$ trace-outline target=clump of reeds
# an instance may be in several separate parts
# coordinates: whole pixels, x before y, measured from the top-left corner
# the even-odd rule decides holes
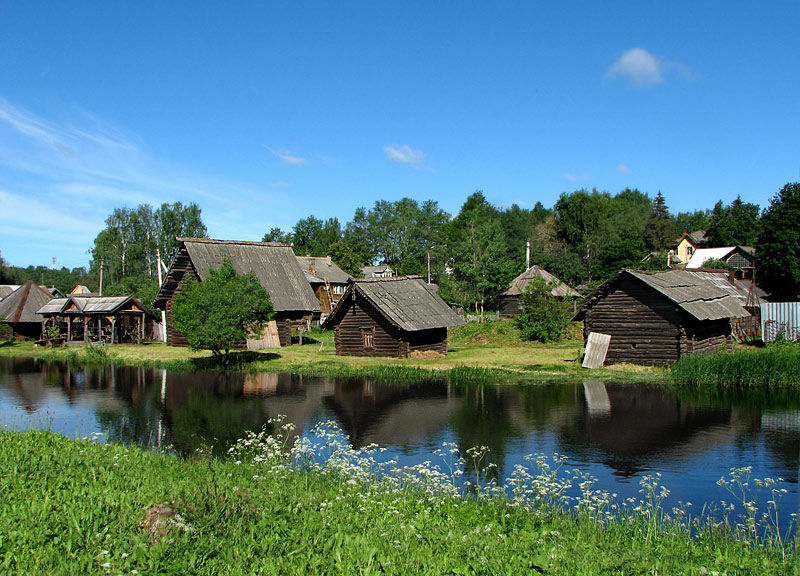
[[[730,352],[719,352],[708,355],[690,355],[682,358],[672,366],[671,373],[675,384],[689,387],[712,386],[724,389],[733,390],[759,389],[764,390],[780,390],[800,386],[800,345],[793,343],[772,344],[765,348]]]

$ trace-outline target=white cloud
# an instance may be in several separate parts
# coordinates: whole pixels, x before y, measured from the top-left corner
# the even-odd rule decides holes
[[[278,158],[285,164],[295,166],[308,165],[308,159],[295,155],[290,151],[286,149],[274,149],[268,146],[262,145],[265,149]]]
[[[566,180],[573,182],[587,181],[591,180],[591,176],[587,174],[579,175],[574,175],[570,173],[564,173],[563,178]]]
[[[623,164],[619,164],[616,169],[621,173],[626,174],[630,172],[630,171],[629,167]]]
[[[407,145],[392,144],[393,145],[384,146],[384,151],[389,159],[390,161],[408,165],[415,167],[421,167],[425,159],[425,155],[423,151],[414,149]]]
[[[633,85],[639,87],[663,83],[666,63],[646,50],[638,47],[626,51],[620,57],[609,69],[606,75],[610,78],[624,77]]]

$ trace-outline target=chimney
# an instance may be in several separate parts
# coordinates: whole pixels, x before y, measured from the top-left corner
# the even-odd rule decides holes
[[[526,272],[530,267],[530,241],[529,239],[526,243]]]
[[[327,265],[330,266],[332,264],[332,260],[330,255],[327,255],[326,258]]]

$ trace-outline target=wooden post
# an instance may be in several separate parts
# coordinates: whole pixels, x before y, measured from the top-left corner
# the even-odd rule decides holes
[[[71,329],[71,321],[68,316],[67,318],[66,316],[67,326],[67,340],[68,342],[72,340]]]

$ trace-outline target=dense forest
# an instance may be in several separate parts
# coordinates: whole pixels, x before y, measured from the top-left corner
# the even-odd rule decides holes
[[[672,214],[661,192],[652,197],[633,188],[614,193],[584,189],[562,194],[551,209],[538,203],[532,208],[492,206],[480,190],[468,196],[457,214],[451,216],[432,200],[421,202],[406,197],[395,201],[377,200],[372,207],[358,207],[349,222],[310,215],[299,220],[289,231],[273,228],[265,232],[262,240],[292,242],[297,255],[330,256],[342,269],[356,276],[361,264],[389,264],[397,274],[429,275],[446,300],[468,306],[492,306],[496,294],[525,269],[526,242],[531,244],[531,264],[538,264],[571,285],[588,289],[601,283],[622,267],[660,269],[667,266],[667,254],[684,231],[706,230],[710,247],[739,245],[756,247],[760,280],[766,289],[785,299],[796,299],[800,280],[800,240],[797,223],[800,219],[800,184],[786,184],[764,210],[737,197],[730,205],[718,201],[712,209]],[[0,267],[0,274],[7,283],[20,283],[29,278],[64,291],[83,283],[96,291],[102,274],[104,294],[134,293],[149,304],[157,289],[156,255],[168,262],[175,248],[175,236],[205,237],[207,233],[198,205],[178,203],[115,209],[106,220],[106,226],[95,238],[89,270]]]

